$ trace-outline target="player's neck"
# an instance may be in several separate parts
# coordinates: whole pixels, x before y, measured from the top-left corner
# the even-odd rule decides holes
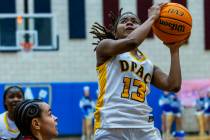
[[[50,140],[52,139],[46,136],[43,136],[41,133],[36,131],[35,133],[35,131],[31,133],[35,134],[33,135],[36,136],[36,140]]]

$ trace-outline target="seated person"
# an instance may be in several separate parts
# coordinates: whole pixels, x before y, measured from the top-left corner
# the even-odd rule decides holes
[[[174,132],[173,131],[173,135],[175,138],[179,138],[184,137],[185,133],[183,130],[182,125],[182,111],[183,109],[180,101],[177,95],[178,94],[173,94],[173,96],[171,96],[171,106],[174,120],[172,120],[176,122],[175,123],[176,128]]]
[[[206,130],[210,136],[210,89],[209,87],[207,95],[205,99],[204,115],[205,118]]]
[[[196,115],[198,123],[199,131],[199,135],[205,135],[205,128],[204,115],[205,103],[205,99],[203,95],[199,95],[199,97],[196,101]]]
[[[159,106],[161,107],[162,111],[162,117],[161,115],[162,123],[162,129],[163,137],[166,137],[164,136],[168,137],[170,134],[172,122],[173,118],[172,119],[172,114],[171,101],[170,94],[168,92],[164,91],[163,94],[159,100]]]

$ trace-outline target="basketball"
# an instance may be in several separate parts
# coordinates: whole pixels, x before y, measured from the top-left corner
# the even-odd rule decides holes
[[[188,38],[190,36],[192,25],[192,18],[187,8],[186,8],[180,4],[176,3],[168,3],[162,7],[160,12],[160,16],[159,19],[156,20],[152,27],[154,34],[161,40],[166,43],[169,43],[178,42]]]

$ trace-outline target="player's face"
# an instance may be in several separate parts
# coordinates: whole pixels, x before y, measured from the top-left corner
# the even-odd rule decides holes
[[[41,103],[40,105],[41,111],[42,109],[41,118],[39,118],[40,124],[40,132],[44,138],[45,137],[46,139],[50,139],[57,136],[58,135],[58,131],[56,125],[57,127],[57,117],[52,114],[50,107],[47,103]]]
[[[117,26],[116,35],[117,38],[124,38],[126,37],[134,30],[139,26],[140,26],[140,21],[135,15],[131,14],[126,14],[124,15],[120,18]]]
[[[8,112],[12,113],[19,102],[23,101],[24,98],[22,92],[16,89],[12,89],[9,91],[8,92],[5,99],[5,105],[7,106]]]

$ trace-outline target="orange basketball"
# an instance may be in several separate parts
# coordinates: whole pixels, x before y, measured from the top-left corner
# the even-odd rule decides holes
[[[152,27],[153,31],[158,38],[164,42],[169,43],[181,41],[189,37],[191,31],[192,25],[192,19],[191,15],[188,10],[183,6],[181,4],[175,3],[168,3],[162,7],[160,12],[160,16],[158,20],[156,20]]]

